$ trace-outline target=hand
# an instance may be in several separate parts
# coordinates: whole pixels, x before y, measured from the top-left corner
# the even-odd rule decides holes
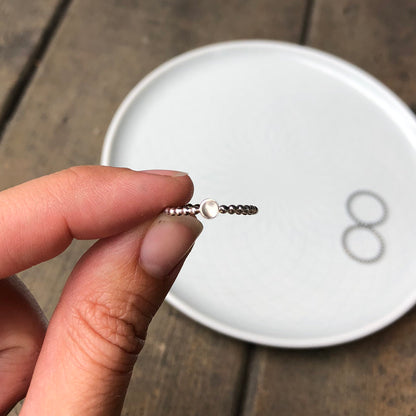
[[[149,323],[169,290],[202,227],[201,223],[194,217],[170,217],[161,213],[165,207],[182,205],[189,201],[193,191],[192,182],[187,175],[170,171],[135,172],[124,168],[97,167],[76,167],[28,182],[0,193],[0,414],[4,414],[28,392],[20,415],[40,416],[45,415],[120,415],[125,394],[137,356],[143,345]],[[73,239],[100,239],[85,254],[75,267],[66,284],[58,305],[46,331],[46,322],[39,307],[20,281],[11,275],[57,255],[67,247]]]

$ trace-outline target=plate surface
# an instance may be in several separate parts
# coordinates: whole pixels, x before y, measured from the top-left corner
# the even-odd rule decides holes
[[[205,198],[213,198],[221,204],[255,204],[260,212],[253,217],[222,215],[213,220],[203,220],[205,229],[167,298],[170,303],[194,319],[225,334],[256,343],[286,347],[312,347],[332,345],[356,339],[376,331],[397,319],[416,302],[416,122],[411,112],[394,94],[374,78],[347,62],[310,48],[272,41],[235,41],[203,47],[177,57],[156,69],[135,87],[120,106],[107,132],[102,157],[102,164],[127,167],[137,170],[163,168],[189,172],[195,184],[194,204]],[[351,194],[360,189],[370,190],[382,198],[388,209],[387,220],[373,228],[384,239],[385,253],[377,262],[366,264],[358,262],[347,255],[342,244],[343,231],[355,223],[346,211],[346,201]],[[378,249],[379,242],[367,228],[349,237],[350,250],[360,257],[371,257]],[[368,220],[380,217],[380,205],[369,197],[354,201],[354,213]]]

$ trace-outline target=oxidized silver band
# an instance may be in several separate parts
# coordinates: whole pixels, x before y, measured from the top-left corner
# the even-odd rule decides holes
[[[378,195],[372,191],[366,190],[359,190],[350,195],[347,200],[346,205],[347,211],[351,218],[358,224],[364,226],[371,227],[382,224],[386,219],[388,215],[388,210],[386,202]],[[376,200],[379,204],[382,210],[381,216],[373,221],[367,221],[360,219],[353,209],[353,200],[360,196],[364,196],[370,197]]]
[[[374,229],[374,227],[382,224],[386,219],[388,215],[388,208],[386,203],[380,196],[373,192],[368,190],[358,190],[349,196],[346,203],[346,208],[349,215],[356,223],[356,224],[349,227],[345,230],[342,236],[342,244],[345,251],[351,258],[361,263],[365,263],[369,264],[377,261],[385,254],[385,243],[383,238],[379,232]],[[358,230],[364,230],[370,233],[378,240],[379,246],[378,251],[371,257],[362,257],[355,253],[351,248],[348,240],[350,234]],[[370,197],[377,201],[381,208],[381,213],[379,217],[374,220],[367,220],[361,219],[353,209],[353,200],[358,197]]]
[[[352,258],[357,261],[361,263],[373,263],[377,261],[384,255],[385,251],[385,245],[384,240],[380,234],[375,230],[372,227],[360,224],[356,224],[358,225],[353,225],[347,228],[344,232],[342,236],[342,242],[345,252]],[[378,240],[379,244],[379,248],[376,254],[372,257],[363,257],[359,256],[352,251],[348,243],[348,238],[351,233],[360,229],[365,230],[371,233]]]
[[[182,207],[170,207],[166,208],[164,212],[168,215],[174,216],[189,215],[194,215],[201,214],[204,218],[211,219],[216,217],[219,213],[223,214],[228,213],[228,214],[247,215],[253,215],[258,212],[258,208],[253,205],[219,205],[215,200],[211,199],[205,199],[199,204],[188,204]]]

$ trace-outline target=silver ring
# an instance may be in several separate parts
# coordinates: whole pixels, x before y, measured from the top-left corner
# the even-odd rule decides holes
[[[379,260],[383,255],[385,251],[385,244],[383,239],[381,235],[375,230],[371,227],[361,224],[357,224],[359,225],[354,225],[347,228],[344,232],[342,236],[342,244],[345,251],[351,258],[361,263],[373,263]],[[379,243],[379,249],[377,253],[372,257],[368,258],[360,257],[353,253],[349,247],[347,242],[349,233],[357,229],[363,229],[368,231],[374,235],[378,239]]]
[[[383,199],[372,191],[364,190],[359,190],[350,195],[347,200],[346,205],[347,211],[350,216],[357,224],[369,227],[379,225],[385,221],[387,217],[388,211],[387,205]],[[382,213],[380,218],[373,221],[364,221],[358,218],[357,215],[353,212],[352,205],[352,201],[358,196],[369,196],[373,198],[381,205],[382,209]]]
[[[219,205],[215,200],[211,199],[205,199],[199,204],[188,204],[182,207],[169,207],[164,210],[165,214],[173,216],[190,215],[194,215],[201,214],[204,218],[211,219],[216,217],[219,213],[224,214],[251,215],[257,214],[258,210],[257,206],[251,205]]]

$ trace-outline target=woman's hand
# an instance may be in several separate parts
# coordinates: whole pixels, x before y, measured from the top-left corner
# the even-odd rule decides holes
[[[137,172],[126,169],[93,166],[73,168],[28,182],[0,193],[0,414],[5,414],[18,400],[27,395],[21,414],[34,416],[51,415],[119,415],[136,358],[143,345],[149,323],[169,290],[202,227],[201,223],[193,216],[171,217],[160,214],[166,206],[180,206],[189,201],[193,191],[192,182],[187,175],[172,171]],[[20,281],[11,275],[57,255],[67,247],[73,239],[100,239],[80,260],[70,276],[48,327],[39,307]]]

